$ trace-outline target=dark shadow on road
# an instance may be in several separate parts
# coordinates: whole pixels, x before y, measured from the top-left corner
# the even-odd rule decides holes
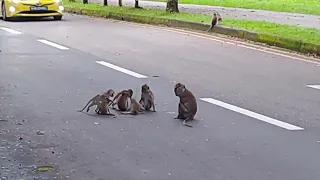
[[[69,21],[63,18],[61,19],[63,20],[54,20],[53,17],[13,17],[15,18],[11,18],[10,21],[11,22],[41,22],[56,21]],[[3,19],[1,16],[0,19]]]

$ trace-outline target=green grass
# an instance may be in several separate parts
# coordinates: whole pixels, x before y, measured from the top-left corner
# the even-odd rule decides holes
[[[260,21],[256,21],[240,19],[224,19],[220,25],[230,27],[245,29],[260,33],[264,33],[276,35],[287,38],[290,38],[300,40],[306,42],[320,44],[320,30],[316,29],[299,27],[295,26],[285,25],[267,22]],[[206,15],[200,14],[178,13],[169,13],[163,10],[141,9],[137,9],[130,7],[107,6],[103,6],[98,4],[90,4],[84,5],[81,3],[76,2],[76,3],[65,2],[64,5],[71,7],[76,7],[97,10],[107,11],[111,12],[124,13],[139,15],[150,16],[154,17],[175,19],[184,20],[195,22],[205,23],[209,24],[211,17]]]
[[[307,14],[311,14],[320,15],[320,0],[179,0],[180,5],[181,4],[187,4],[210,5],[214,6],[235,7],[239,8],[256,9],[260,9],[273,11],[288,12],[300,13]],[[151,1],[157,1],[166,2],[166,0],[148,0]]]

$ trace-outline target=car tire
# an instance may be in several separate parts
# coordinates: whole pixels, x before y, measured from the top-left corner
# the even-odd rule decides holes
[[[53,16],[54,20],[62,20],[62,16],[54,16],[54,18]]]
[[[6,14],[5,5],[6,4],[2,3],[1,6],[2,17],[4,21],[9,21],[9,19]]]

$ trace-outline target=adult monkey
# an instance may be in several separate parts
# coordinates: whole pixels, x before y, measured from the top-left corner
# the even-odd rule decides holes
[[[174,91],[175,95],[179,97],[180,100],[178,106],[178,116],[175,118],[173,119],[183,119],[183,125],[190,127],[194,127],[192,126],[187,124],[186,121],[194,120],[194,117],[197,112],[197,102],[195,97],[192,92],[188,90],[184,84],[180,83],[176,83],[174,87]]]
[[[98,114],[99,110],[99,105],[101,101],[108,101],[110,97],[113,97],[114,95],[114,90],[112,89],[110,89],[106,92],[104,92],[97,95],[90,99],[87,104],[82,108],[84,109],[78,110],[76,111],[81,112],[87,107],[86,113],[87,112],[88,112],[92,106],[97,105],[97,108],[95,110]],[[90,103],[91,101],[91,105]]]
[[[119,110],[122,111],[129,111],[131,106],[131,98],[133,94],[133,90],[131,89],[127,89],[129,90],[124,90],[120,92],[114,97],[112,105],[112,108],[115,109],[114,106],[115,105],[117,105]]]
[[[156,112],[155,108],[154,99],[154,95],[150,88],[147,84],[143,84],[145,85],[142,85],[141,90],[141,98],[139,102],[145,110],[150,110],[152,106],[153,109],[153,112]]]

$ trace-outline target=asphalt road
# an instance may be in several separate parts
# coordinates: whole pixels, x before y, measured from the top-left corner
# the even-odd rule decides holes
[[[127,180],[173,179],[190,180],[198,179],[245,180],[251,179],[268,180],[272,179],[291,180],[316,180],[320,175],[318,168],[320,164],[319,123],[320,90],[306,87],[310,84],[319,84],[319,65],[267,52],[263,52],[227,42],[220,42],[191,33],[187,35],[177,31],[173,32],[166,29],[143,26],[87,17],[66,15],[64,21],[43,21],[1,22],[0,27],[0,116],[0,174],[3,179],[60,179],[85,180],[89,179],[102,180],[108,179]],[[131,87],[134,91],[134,97],[138,99],[140,86],[148,82],[155,95],[157,112],[137,116],[119,115],[115,118],[95,115],[93,110],[88,114],[76,112],[94,95],[112,87],[117,92]],[[193,129],[181,125],[181,121],[173,119],[176,115],[178,98],[174,96],[173,87],[176,81],[184,83],[197,97],[199,109]],[[131,72],[127,74],[121,69],[116,70],[97,63],[101,60],[146,76],[142,78]],[[33,171],[34,167],[47,164],[54,166],[54,171],[41,173]],[[224,105],[216,105],[204,101],[199,98],[212,98],[244,109]],[[252,111],[261,115],[253,114],[243,109]],[[38,135],[37,131],[42,131],[44,135]]]

